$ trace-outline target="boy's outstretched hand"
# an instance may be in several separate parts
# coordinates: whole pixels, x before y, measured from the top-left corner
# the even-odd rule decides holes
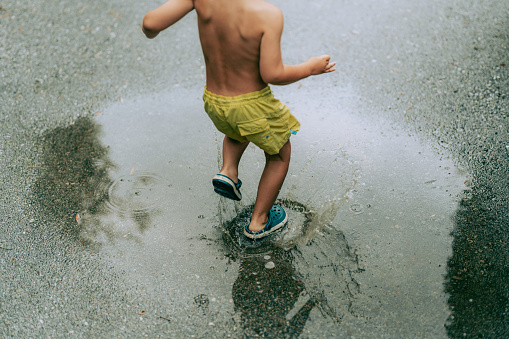
[[[309,63],[311,70],[311,75],[317,75],[325,73],[329,73],[334,71],[337,70],[333,67],[337,64],[335,63],[337,62],[329,63],[331,59],[329,55],[321,55],[323,56],[313,57],[307,60],[307,63]]]

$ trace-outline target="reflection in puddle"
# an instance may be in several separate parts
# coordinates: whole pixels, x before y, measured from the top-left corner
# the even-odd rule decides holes
[[[253,205],[244,208],[236,218],[224,224],[224,245],[229,252],[230,258],[240,262],[239,274],[234,284],[232,294],[235,305],[235,310],[241,313],[241,320],[246,336],[279,337],[298,337],[302,332],[312,310],[316,308],[322,316],[338,326],[346,312],[352,313],[351,304],[359,291],[357,283],[351,273],[359,270],[356,257],[350,249],[343,234],[327,224],[333,220],[338,209],[334,204],[326,204],[321,211],[310,211],[302,204],[288,200],[277,201],[287,212],[290,220],[287,226],[272,236],[256,241],[247,240],[242,233],[243,228],[249,221]],[[329,219],[324,219],[322,215],[329,215]]]
[[[486,207],[486,192],[477,187],[474,192],[470,190],[465,191],[455,218],[456,225],[453,234],[454,238],[452,255],[448,262],[448,269],[445,286],[447,291],[450,295],[448,299],[452,312],[448,320],[447,328],[449,336],[453,338],[465,337],[470,338],[505,338],[509,332],[509,290],[508,286],[509,268],[507,254],[507,221]]]
[[[99,140],[100,127],[90,119],[81,117],[77,119],[74,124],[52,130],[44,135],[41,146],[44,151],[43,165],[34,188],[36,198],[43,211],[50,219],[60,223],[59,227],[63,236],[70,236],[77,240],[86,244],[92,244],[96,236],[101,230],[95,227],[86,228],[78,224],[85,215],[101,213],[104,203],[107,199],[106,187],[110,186],[112,181],[107,171],[114,166],[108,157],[108,151]]]
[[[142,172],[133,172],[113,180],[112,175],[117,167],[109,157],[108,148],[100,141],[101,127],[89,118],[81,117],[72,124],[66,127],[57,128],[44,135],[42,148],[45,150],[42,169],[34,188],[38,202],[49,218],[62,224],[60,230],[63,236],[70,236],[79,242],[97,248],[105,241],[110,242],[118,238],[125,238],[127,234],[132,239],[139,240],[139,236],[151,225],[153,216],[158,213],[158,207],[167,188],[162,178],[155,174]],[[118,223],[118,218],[125,219],[125,223]]]
[[[302,332],[312,309],[317,305],[317,301],[313,299],[306,293],[304,284],[297,276],[290,253],[281,249],[270,251],[270,255],[253,255],[243,257],[240,262],[239,275],[232,288],[232,295],[236,311],[240,312],[242,325],[247,337],[257,336],[273,338],[290,337],[298,337]]]

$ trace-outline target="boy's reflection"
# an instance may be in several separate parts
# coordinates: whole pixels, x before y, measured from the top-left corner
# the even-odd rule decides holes
[[[233,286],[232,294],[236,312],[240,310],[242,323],[247,336],[256,335],[268,337],[298,337],[302,332],[310,312],[316,303],[312,298],[306,302],[296,303],[305,291],[304,285],[298,278],[292,263],[291,253],[280,249],[275,249],[267,254],[247,256],[240,259],[239,275]]]

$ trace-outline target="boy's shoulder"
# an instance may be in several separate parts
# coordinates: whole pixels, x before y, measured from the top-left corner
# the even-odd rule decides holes
[[[263,0],[253,0],[251,3],[253,9],[263,15],[267,15],[271,16],[267,19],[273,18],[273,16],[282,16],[282,12],[280,8],[273,4],[267,1]]]
[[[247,6],[248,10],[251,14],[252,19],[255,19],[256,23],[261,25],[263,27],[267,27],[275,25],[282,25],[283,19],[283,14],[281,9],[275,5],[267,1],[263,0],[252,0],[246,2],[250,3]]]
[[[222,0],[218,1],[210,0],[192,0],[195,8],[200,12],[200,9],[206,12],[211,13],[207,10],[212,7],[218,8],[217,7],[221,1],[225,2],[230,8],[242,9],[242,12],[247,13],[254,15],[262,19],[270,20],[278,17],[282,17],[282,12],[279,7],[265,0],[250,0],[238,1],[233,4],[229,2],[231,0]]]

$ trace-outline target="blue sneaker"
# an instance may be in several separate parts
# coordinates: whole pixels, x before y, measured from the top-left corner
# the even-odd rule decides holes
[[[254,240],[264,238],[285,225],[288,219],[288,217],[285,211],[281,206],[277,205],[273,205],[269,212],[268,221],[264,228],[257,232],[253,232],[248,229],[249,224],[245,226],[244,231],[244,235],[249,238]]]
[[[234,183],[230,178],[222,174],[218,174],[213,177],[212,183],[214,187],[214,191],[218,194],[224,197],[237,201],[241,200],[242,196],[239,190],[242,184],[241,180],[239,178],[238,183]]]

